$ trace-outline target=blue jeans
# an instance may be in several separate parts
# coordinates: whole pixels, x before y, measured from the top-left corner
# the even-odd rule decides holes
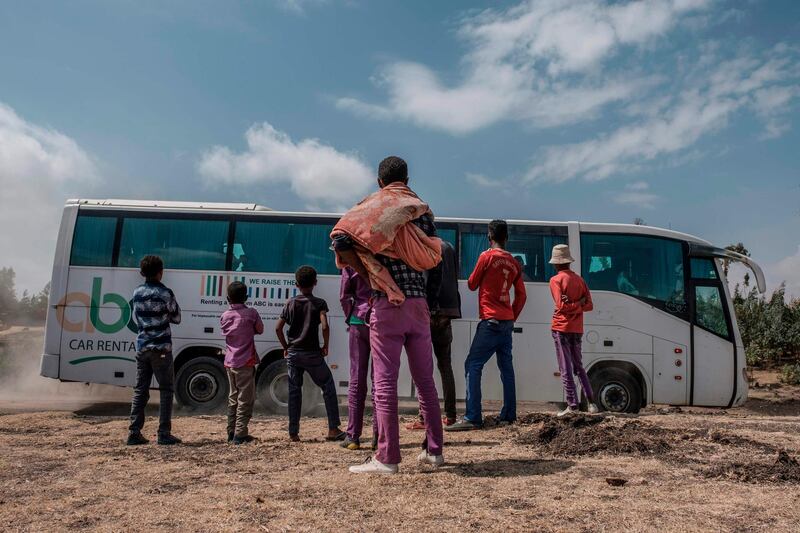
[[[497,353],[497,363],[503,386],[503,405],[500,415],[500,419],[512,422],[516,420],[516,403],[515,378],[512,357],[512,347],[513,321],[498,321],[482,320],[478,325],[476,333],[471,345],[468,357],[465,362],[466,386],[466,408],[465,419],[476,424],[482,424],[481,400],[481,379],[483,367],[493,355]]]

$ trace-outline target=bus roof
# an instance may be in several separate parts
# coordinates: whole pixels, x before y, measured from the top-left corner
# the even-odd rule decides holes
[[[175,211],[256,212],[269,212],[274,215],[284,215],[304,217],[340,217],[342,213],[304,212],[289,212],[275,211],[267,207],[256,204],[240,203],[193,202],[177,201],[143,200],[109,199],[72,199],[67,201],[67,205],[77,205],[83,207],[116,209],[114,208]],[[642,225],[611,223],[594,223],[567,221],[542,221],[507,219],[508,224],[529,225],[565,225],[571,223],[578,223],[582,231],[609,233],[619,233],[651,235],[710,245],[711,243],[692,235],[668,229]],[[436,217],[441,222],[488,224],[489,219],[444,217]]]
[[[66,205],[73,205],[97,207],[106,207],[113,208],[117,207],[126,208],[153,208],[169,210],[196,210],[219,211],[272,211],[270,208],[252,203],[224,203],[147,200],[105,199],[100,200],[96,199],[68,199]]]

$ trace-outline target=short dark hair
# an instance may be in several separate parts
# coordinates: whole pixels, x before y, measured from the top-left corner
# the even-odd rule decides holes
[[[491,239],[495,242],[502,244],[506,243],[508,239],[508,227],[506,221],[498,219],[495,219],[490,222],[488,226],[488,232]]]
[[[242,304],[246,302],[247,298],[247,286],[243,282],[239,281],[234,281],[228,285],[227,292],[227,297],[228,301],[232,304]]]
[[[163,271],[164,267],[162,259],[158,256],[154,255],[147,255],[140,260],[140,274],[147,279],[153,279],[160,273]]]
[[[408,169],[407,164],[402,158],[395,156],[389,156],[379,163],[378,176],[385,186],[386,185],[395,182],[408,180]]]
[[[296,284],[299,289],[312,288],[317,282],[317,272],[312,266],[305,265],[298,268],[295,273]]]

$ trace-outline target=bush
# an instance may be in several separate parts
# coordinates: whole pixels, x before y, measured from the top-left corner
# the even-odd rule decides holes
[[[783,366],[781,370],[779,378],[782,383],[792,385],[800,385],[800,363],[796,363],[794,364],[788,364]]]
[[[734,293],[734,307],[746,354],[748,365],[759,367],[773,367],[785,361],[796,361],[800,353],[800,301],[796,300],[786,303],[784,286],[779,287],[769,298],[759,295],[755,289],[749,290],[745,295],[737,284]]]

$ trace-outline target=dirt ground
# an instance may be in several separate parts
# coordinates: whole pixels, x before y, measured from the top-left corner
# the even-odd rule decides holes
[[[797,531],[800,514],[800,388],[777,385],[773,375],[759,374],[748,405],[732,410],[649,408],[638,416],[578,416],[568,420],[554,419],[552,405],[523,405],[519,425],[446,435],[445,466],[435,470],[415,463],[422,434],[402,428],[403,461],[400,475],[371,477],[348,474],[347,467],[367,458],[370,450],[348,451],[323,441],[324,420],[308,418],[301,422],[302,443],[289,443],[284,419],[257,414],[250,427],[258,442],[237,447],[224,443],[224,417],[177,414],[173,431],[184,439],[184,445],[125,447],[127,404],[91,401],[71,411],[29,410],[0,399],[0,529],[12,531],[61,531],[83,529],[102,531],[176,530],[181,531],[441,531],[445,530],[644,531]],[[145,435],[154,438],[156,419],[148,417]]]

